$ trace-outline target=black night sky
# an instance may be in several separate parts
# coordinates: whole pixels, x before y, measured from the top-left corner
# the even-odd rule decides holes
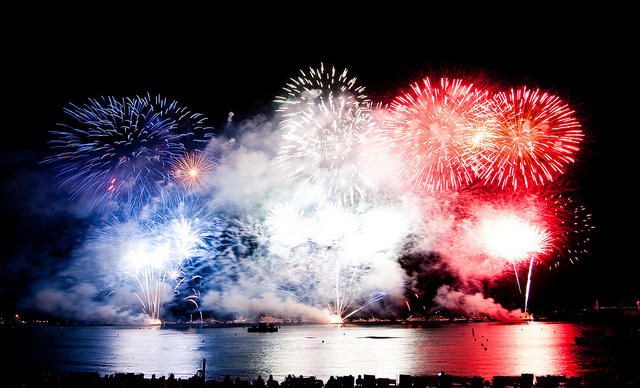
[[[4,135],[0,156],[2,187],[0,215],[4,225],[0,273],[0,305],[3,315],[20,309],[20,299],[29,293],[31,283],[48,274],[47,268],[65,260],[66,251],[55,251],[46,258],[39,253],[55,241],[79,238],[57,227],[70,221],[55,219],[53,205],[66,195],[40,179],[48,169],[37,163],[47,154],[49,134],[64,117],[63,110],[69,102],[81,104],[88,98],[113,95],[161,94],[207,116],[215,129],[223,126],[232,110],[236,122],[273,110],[272,101],[286,81],[300,70],[323,64],[348,69],[375,100],[388,101],[411,83],[433,74],[471,74],[502,85],[526,85],[551,91],[562,97],[578,112],[587,140],[579,161],[570,171],[575,195],[591,212],[595,227],[588,250],[575,264],[563,263],[558,269],[537,273],[536,306],[550,309],[588,307],[598,298],[600,305],[633,305],[640,297],[637,267],[637,237],[636,142],[637,60],[631,58],[638,46],[631,28],[618,19],[623,12],[597,9],[522,9],[506,15],[502,10],[474,9],[459,15],[460,10],[431,8],[388,10],[369,3],[363,7],[342,9],[329,3],[310,16],[302,9],[249,9],[208,6],[198,9],[147,9],[134,12],[123,8],[87,9],[25,9],[5,16],[3,59],[5,92]],[[39,200],[44,192],[52,201]]]

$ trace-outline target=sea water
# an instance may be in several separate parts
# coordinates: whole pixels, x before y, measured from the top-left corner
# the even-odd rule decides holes
[[[206,379],[214,379],[227,375],[254,380],[259,375],[266,379],[270,375],[281,382],[287,374],[313,376],[325,381],[331,376],[368,374],[395,379],[401,374],[430,375],[440,372],[461,376],[483,376],[532,374],[576,376],[599,370],[610,370],[618,360],[608,350],[576,344],[574,338],[591,326],[570,323],[533,322],[513,323],[484,322],[441,324],[416,327],[395,325],[283,325],[277,333],[248,333],[246,327],[179,328],[104,326],[62,326],[28,325],[2,329],[3,348],[10,357],[3,367],[32,369],[56,373],[75,371],[92,371],[103,375],[117,373],[143,373],[145,377],[174,375],[180,378],[190,377],[201,369],[206,358]]]

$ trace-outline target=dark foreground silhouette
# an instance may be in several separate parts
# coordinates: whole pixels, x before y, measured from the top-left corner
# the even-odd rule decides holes
[[[289,375],[281,383],[271,376],[266,380],[260,375],[253,381],[247,376],[221,376],[217,379],[205,380],[202,371],[187,379],[177,379],[173,374],[166,378],[162,376],[158,378],[154,375],[147,379],[143,374],[123,373],[101,376],[97,373],[89,372],[73,372],[65,374],[53,374],[38,372],[13,371],[4,373],[0,378],[0,387],[102,387],[106,388],[117,387],[179,388],[196,387],[233,388],[431,388],[464,387],[477,388],[538,387],[542,388],[577,387],[640,387],[640,372],[631,376],[622,376],[603,373],[595,373],[579,377],[551,376],[535,376],[531,374],[523,374],[519,376],[495,376],[489,380],[479,377],[461,377],[444,374],[425,376],[400,375],[398,380],[386,378],[377,378],[372,375],[344,376],[330,377],[326,383],[314,377],[306,377]]]

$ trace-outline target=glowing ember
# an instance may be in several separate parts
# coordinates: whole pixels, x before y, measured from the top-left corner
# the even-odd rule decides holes
[[[205,153],[193,151],[193,152],[185,153],[173,163],[174,167],[172,171],[173,180],[179,184],[190,190],[208,190],[209,186],[205,178],[214,169],[216,165],[213,159]]]

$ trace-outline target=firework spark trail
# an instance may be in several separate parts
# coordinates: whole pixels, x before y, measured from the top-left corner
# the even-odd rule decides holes
[[[175,128],[175,133],[179,135],[181,139],[181,143],[189,150],[200,150],[202,146],[208,144],[213,136],[212,132],[213,128],[208,125],[208,120],[202,113],[193,113],[186,107],[179,105],[177,101],[172,101],[157,95],[154,97],[148,94],[145,97],[138,97],[155,112],[159,113],[160,117],[171,120],[174,124]]]
[[[538,210],[541,214],[541,218],[546,226],[548,231],[552,234],[553,244],[550,248],[549,257],[555,259],[554,267],[557,267],[561,259],[568,259],[572,264],[578,259],[578,255],[586,253],[585,247],[589,239],[589,234],[595,227],[590,220],[592,216],[585,207],[579,204],[565,192],[564,193],[552,188],[546,188],[537,197],[535,205]],[[550,270],[553,267],[549,265]]]
[[[536,256],[532,255],[530,261],[529,269],[527,279],[526,290],[525,299],[525,303],[524,312],[528,312],[529,294],[530,296],[531,281],[535,257]]]

